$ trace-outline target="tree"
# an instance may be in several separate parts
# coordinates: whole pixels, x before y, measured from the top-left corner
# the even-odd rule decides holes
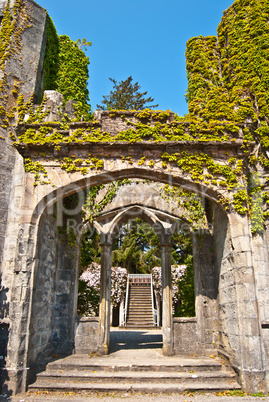
[[[147,108],[154,108],[158,106],[158,104],[154,105],[147,105],[147,103],[151,103],[155,100],[151,97],[145,98],[147,91],[141,93],[139,91],[141,87],[137,82],[133,84],[132,81],[133,79],[131,75],[124,81],[117,83],[116,79],[109,78],[109,80],[113,82],[113,89],[108,96],[103,96],[102,105],[97,105],[97,108],[103,110],[109,110],[113,109],[122,110],[139,110]]]
[[[119,265],[126,268],[130,274],[146,274],[150,273],[151,268],[161,263],[160,256],[160,249],[158,237],[150,225],[138,218],[137,219],[131,220],[123,226],[114,241],[112,255],[112,265]]]

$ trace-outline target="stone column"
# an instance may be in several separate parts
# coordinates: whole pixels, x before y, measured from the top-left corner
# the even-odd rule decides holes
[[[229,276],[234,282],[228,287],[229,283],[227,274],[223,269],[222,275],[226,277],[228,295],[225,296],[228,300],[225,306],[223,302],[225,298],[224,289],[220,289],[223,307],[227,311],[224,323],[226,327],[226,333],[229,336],[230,346],[233,350],[232,363],[237,369],[242,387],[244,391],[255,393],[259,391],[266,392],[266,359],[262,335],[262,331],[260,319],[260,311],[256,294],[257,288],[257,284],[255,280],[253,265],[253,248],[251,242],[251,236],[248,218],[235,213],[231,213],[228,215],[230,226],[231,242],[233,249],[229,259]],[[228,309],[232,304],[234,312],[234,317],[231,316]]]
[[[172,292],[171,269],[171,243],[161,244],[161,253],[162,275],[162,293],[163,305],[162,316],[163,338],[163,354],[168,356],[174,354],[173,345],[173,324],[172,301]]]
[[[211,234],[206,231],[199,233],[192,232],[192,236],[193,254],[194,281],[195,287],[195,311],[197,322],[197,351],[201,354],[209,354],[214,353],[214,349],[218,348],[218,321],[217,298],[218,294],[217,283],[217,275],[215,271],[215,267],[213,255],[213,244]]]
[[[100,349],[100,353],[106,355],[107,355],[109,350],[110,336],[110,310],[111,288],[111,264],[112,248],[112,244],[105,242],[101,243],[101,273],[100,296],[99,319]]]

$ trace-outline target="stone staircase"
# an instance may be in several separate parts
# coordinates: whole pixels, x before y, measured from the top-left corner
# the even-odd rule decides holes
[[[36,382],[28,387],[34,391],[67,391],[77,392],[81,391],[108,392],[123,392],[160,393],[183,392],[187,390],[221,391],[233,389],[240,389],[234,372],[229,370],[220,362],[214,359],[206,358],[180,358],[178,357],[166,358],[160,355],[160,358],[154,359],[141,358],[140,362],[134,359],[127,361],[127,359],[120,361],[107,357],[92,357],[85,355],[73,355],[66,358],[55,361],[48,364],[46,371],[38,374]]]
[[[152,306],[151,289],[151,283],[131,283],[129,289],[128,313],[127,314],[126,328],[131,329],[152,328],[154,327]]]

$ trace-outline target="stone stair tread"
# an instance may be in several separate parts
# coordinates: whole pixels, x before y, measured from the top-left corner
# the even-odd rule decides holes
[[[153,328],[154,326],[153,318],[152,305],[151,284],[145,285],[138,285],[140,286],[132,285],[130,286],[130,290],[128,304],[128,310],[126,326],[129,328],[140,328],[145,327]]]
[[[136,327],[141,326],[146,326],[154,328],[154,325],[153,320],[149,321],[132,320],[131,320],[127,322],[126,326],[138,326]]]
[[[104,384],[102,383],[82,382],[73,383],[64,382],[58,383],[36,383],[29,386],[30,389],[41,390],[39,389],[48,390],[90,390],[107,392],[112,391],[126,391],[130,390],[138,392],[152,393],[171,392],[183,392],[187,390],[219,390],[240,389],[239,385],[236,381],[224,382],[221,381],[215,384],[213,383],[207,383],[206,381],[193,383],[187,381],[181,384],[175,384],[174,382],[162,384],[146,383],[141,384],[137,383],[136,384],[132,383],[127,384],[121,383],[115,383],[113,382]]]
[[[74,370],[107,370],[120,371],[124,370],[128,371],[170,371],[168,372],[175,371],[182,372],[182,368],[185,371],[203,371],[216,370],[220,371],[222,368],[222,364],[212,359],[208,360],[202,359],[191,359],[183,358],[178,361],[172,358],[157,362],[156,359],[146,363],[140,364],[139,363],[131,364],[128,362],[115,362],[114,364],[103,358],[98,358],[99,361],[93,360],[86,355],[73,355],[63,359],[48,363],[47,370],[67,370],[65,369]]]
[[[218,371],[206,372],[201,371],[196,373],[191,372],[178,372],[156,371],[113,371],[103,371],[89,370],[85,371],[81,370],[48,370],[43,372],[42,372],[37,375],[38,379],[43,379],[55,377],[61,377],[82,378],[86,378],[90,379],[101,378],[107,379],[112,378],[123,379],[132,379],[134,378],[139,379],[143,376],[143,379],[176,379],[180,380],[185,379],[200,379],[215,378],[222,379],[220,378],[235,379],[235,372]]]

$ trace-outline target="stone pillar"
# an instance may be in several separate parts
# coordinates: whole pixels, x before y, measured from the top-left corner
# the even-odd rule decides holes
[[[173,343],[173,324],[172,301],[172,292],[171,269],[171,246],[170,242],[165,244],[161,244],[161,254],[162,276],[162,293],[163,305],[162,316],[163,338],[163,354],[168,356],[174,354]]]
[[[218,348],[218,321],[217,298],[218,293],[217,284],[217,275],[215,271],[215,267],[213,255],[213,244],[211,234],[206,231],[199,233],[192,233],[193,257],[194,278],[195,290],[195,312],[197,320],[197,351],[201,354],[210,354],[214,353],[214,349]]]
[[[266,359],[263,342],[260,318],[260,311],[256,294],[257,286],[255,279],[253,265],[253,250],[251,242],[251,234],[247,217],[234,213],[228,215],[230,226],[231,242],[233,249],[229,259],[229,275],[233,281],[232,285],[227,289],[229,292],[227,296],[228,300],[227,306],[222,306],[227,310],[229,305],[233,305],[235,311],[233,320],[228,313],[224,325],[226,325],[226,332],[229,337],[230,344],[234,352],[232,364],[237,369],[242,387],[246,392],[267,392],[266,387]],[[222,301],[224,298],[224,289],[220,289]],[[220,276],[227,275],[224,269]],[[234,292],[231,291],[233,286]]]
[[[112,244],[105,242],[101,243],[101,275],[100,296],[99,319],[100,350],[101,354],[107,355],[109,350],[110,336],[110,310],[111,288],[111,264],[112,248]]]

